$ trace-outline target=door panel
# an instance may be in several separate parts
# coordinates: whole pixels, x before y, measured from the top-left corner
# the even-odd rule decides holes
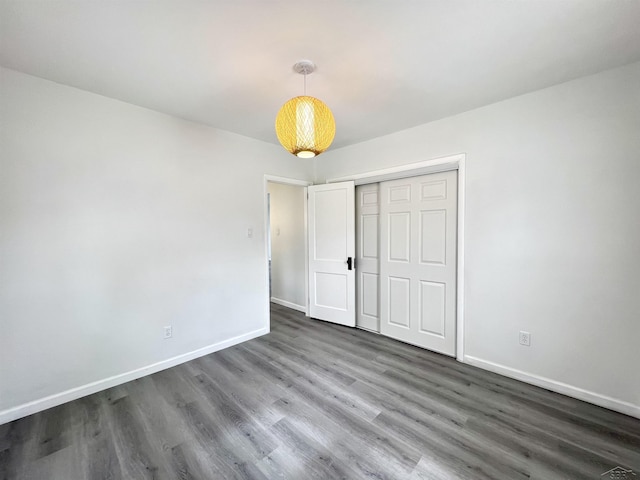
[[[420,211],[420,237],[418,240],[420,247],[420,262],[441,265],[445,265],[446,251],[446,210]]]
[[[410,301],[410,294],[411,280],[408,278],[388,276],[388,288],[389,308],[388,323],[405,328],[410,328],[410,312],[411,308]]]
[[[339,190],[314,191],[315,215],[315,230],[316,234],[314,248],[315,256],[316,260],[343,261],[347,258],[347,227],[344,216],[344,210],[347,204],[347,190],[343,188]]]
[[[355,327],[355,270],[348,268],[347,259],[355,257],[355,218],[354,199],[355,189],[353,181],[313,186],[308,187],[309,199],[308,203],[309,237],[309,315],[315,318]]]
[[[444,283],[424,281],[420,281],[420,330],[424,333],[428,333],[444,337],[445,333],[445,309],[446,287]]]
[[[360,285],[358,286],[361,300],[358,304],[360,307],[360,314],[377,320],[378,316],[378,289],[379,275],[374,273],[360,272]],[[361,269],[359,265],[357,269]],[[361,326],[359,322],[357,326]]]
[[[378,255],[379,215],[377,214],[361,214],[360,218],[361,224],[361,244],[362,246],[360,252],[362,258],[373,259],[377,261]]]
[[[320,272],[315,272],[315,281],[316,303],[317,306],[341,310],[346,310],[348,307],[347,293],[348,289],[348,278],[347,273],[343,274]]]
[[[457,218],[457,171],[440,173],[380,183],[380,285],[384,286],[380,292],[380,331],[385,335],[448,355],[455,356],[456,334],[456,270]]]
[[[357,282],[356,323],[358,327],[379,332],[379,215],[379,185],[375,184],[356,186],[356,266]]]
[[[402,262],[406,263],[410,261],[410,246],[411,220],[410,211],[405,212],[391,213],[387,216],[388,220],[388,237],[389,241],[388,256],[388,261],[395,262]]]

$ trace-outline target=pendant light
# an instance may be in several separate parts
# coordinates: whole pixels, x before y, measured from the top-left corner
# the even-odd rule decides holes
[[[335,121],[332,113],[326,104],[316,98],[306,95],[306,75],[313,73],[316,68],[312,61],[304,60],[293,65],[294,72],[304,75],[304,95],[292,98],[283,105],[277,115],[275,123],[276,134],[283,147],[291,153],[301,158],[312,158],[325,151],[333,141],[335,134]]]

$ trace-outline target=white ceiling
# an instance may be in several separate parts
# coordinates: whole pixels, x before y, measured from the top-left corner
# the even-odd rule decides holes
[[[166,113],[277,144],[273,126],[276,113],[285,100],[302,93],[302,77],[292,72],[291,66],[300,59],[312,59],[319,70],[308,78],[307,93],[325,101],[335,113],[337,132],[333,148],[352,144],[592,73],[640,60],[640,0],[297,0],[279,1],[267,0],[90,0],[1,1],[0,6],[0,65]]]

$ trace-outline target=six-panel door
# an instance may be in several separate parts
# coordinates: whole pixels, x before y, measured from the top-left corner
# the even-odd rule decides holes
[[[379,228],[379,183],[356,186],[356,274],[357,278],[356,285],[356,326],[379,333],[379,316],[378,312],[379,304],[379,250],[378,246]]]
[[[456,285],[457,171],[451,171],[380,183],[380,330],[382,334],[444,354],[455,356],[456,334]]]

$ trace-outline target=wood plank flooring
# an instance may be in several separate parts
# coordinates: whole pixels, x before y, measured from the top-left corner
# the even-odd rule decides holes
[[[0,426],[0,479],[94,480],[99,479],[417,479],[537,479],[541,480],[623,478],[600,475],[618,466],[634,470],[640,479],[640,420],[620,414],[459,363],[454,360],[374,334],[309,319],[297,312],[272,304],[272,330],[271,334],[144,378]]]

